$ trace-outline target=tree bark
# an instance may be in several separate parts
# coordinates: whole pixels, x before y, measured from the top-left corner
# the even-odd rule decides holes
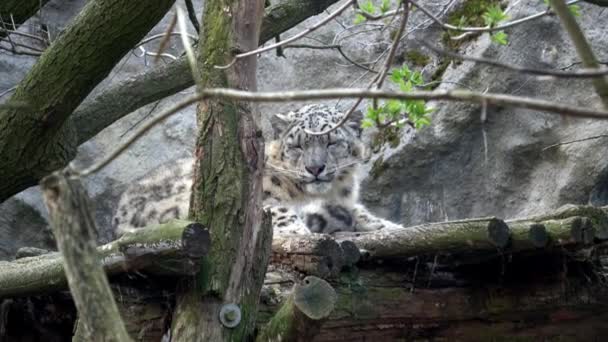
[[[14,23],[17,28],[34,14],[48,2],[48,0],[3,0],[0,4],[0,18],[6,23]],[[3,29],[5,27],[0,25],[0,39],[5,37],[6,35]],[[6,28],[13,29],[12,25],[6,24]]]
[[[262,177],[264,157],[264,146],[251,105],[243,102],[215,100],[207,100],[198,105],[198,118],[200,133],[196,149],[197,158],[190,210],[190,217],[210,227],[212,245],[210,253],[204,260],[203,274],[198,277],[196,283],[186,280],[178,292],[171,336],[176,340],[189,341],[245,341],[253,332],[259,297],[270,252],[272,233],[268,215],[262,211]],[[241,59],[232,67],[226,70],[219,70],[214,66],[227,64],[239,51],[247,51],[257,48],[264,1],[238,0],[207,0],[204,5],[198,62],[201,83],[200,87],[228,87],[256,90],[256,57]]]
[[[59,250],[63,256],[65,273],[79,314],[79,320],[82,324],[79,334],[91,341],[131,341],[120,316],[112,295],[107,277],[101,265],[96,248],[96,228],[88,202],[88,197],[84,188],[78,179],[71,179],[69,174],[59,171],[43,179],[41,183],[44,197]]]
[[[114,66],[163,16],[175,0],[156,0],[152,6],[149,1],[95,0],[88,3],[77,18],[43,55],[20,83],[4,109],[0,109],[0,178],[4,180],[0,185],[0,202],[31,185],[49,173],[67,164],[75,155],[77,144],[74,127],[65,124],[69,115],[101,80],[107,76]]]
[[[112,86],[105,90],[95,97],[84,101],[76,110],[73,115],[74,126],[77,127],[78,144],[82,144],[110,125],[117,120],[143,106],[188,88],[194,84],[191,72],[186,57],[182,58],[141,74]],[[288,30],[311,16],[321,13],[338,0],[284,0],[267,8],[263,22],[259,41],[263,43]]]
[[[97,254],[100,258],[102,266],[106,274],[110,276],[128,272],[134,272],[138,271],[149,274],[181,276],[196,274],[200,268],[199,261],[201,254],[208,252],[210,239],[208,231],[201,228],[199,224],[193,224],[188,221],[175,220],[159,226],[142,229],[126,234],[119,239],[97,248]],[[0,261],[0,298],[14,296],[32,295],[65,289],[67,285],[64,269],[64,261],[59,253],[55,252],[36,256],[23,258],[10,262]]]
[[[302,342],[311,341],[320,330],[323,320],[327,318],[334,308],[336,303],[337,297],[336,292],[325,280],[310,276],[304,279],[303,284],[296,284],[292,292],[282,306],[269,322],[264,327],[255,339],[259,342],[301,341]]]

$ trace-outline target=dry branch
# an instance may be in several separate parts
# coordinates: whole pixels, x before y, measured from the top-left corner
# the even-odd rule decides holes
[[[97,248],[97,254],[106,273],[111,276],[127,272],[138,272],[163,275],[192,275],[199,271],[198,256],[208,250],[210,238],[207,230],[201,229],[200,225],[187,221],[176,220],[159,226],[149,227],[125,234],[119,239]],[[38,294],[67,288],[62,256],[58,253],[49,253],[37,256],[23,258],[10,262],[0,262],[0,298],[14,296],[20,296]]]
[[[130,341],[112,294],[107,277],[98,258],[96,246],[96,228],[86,191],[79,179],[72,178],[65,172],[58,171],[44,178],[41,183],[44,198],[51,221],[58,248],[63,258],[64,271],[79,314],[80,335],[91,341]]]

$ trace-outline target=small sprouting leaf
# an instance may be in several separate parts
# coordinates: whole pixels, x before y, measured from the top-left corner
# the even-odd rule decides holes
[[[382,14],[386,13],[389,9],[390,11],[390,0],[382,0],[382,2],[380,6],[380,10]]]
[[[373,120],[367,119],[369,118],[364,118],[361,123],[361,127],[364,128],[370,128],[374,126],[375,125],[375,121]]]
[[[492,5],[494,6],[490,6],[482,16],[486,25],[490,27],[493,27],[501,21],[506,19],[508,17],[503,11],[499,5]]]
[[[571,13],[576,17],[580,17],[581,13],[580,12],[580,6],[576,5],[570,5],[568,7]]]
[[[374,15],[376,11],[376,9],[374,5],[371,0],[368,0],[368,1],[361,5],[360,6],[361,10],[369,14]]]
[[[502,45],[507,45],[508,43],[508,35],[503,31],[499,31],[491,35],[491,40],[496,43]]]
[[[362,23],[366,21],[366,18],[362,15],[359,13],[357,14],[356,15],[354,20],[354,24],[358,24]]]
[[[457,22],[457,27],[461,28],[465,26],[467,21],[467,19],[464,15],[460,17],[458,23]]]

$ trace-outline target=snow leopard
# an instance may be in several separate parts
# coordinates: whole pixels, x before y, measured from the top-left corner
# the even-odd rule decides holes
[[[264,209],[271,211],[274,234],[308,234],[312,233],[331,234],[341,231],[349,232],[372,231],[380,229],[398,229],[402,226],[372,215],[359,200],[360,166],[368,159],[369,153],[361,138],[361,125],[362,113],[354,112],[344,124],[327,134],[315,135],[309,132],[325,132],[339,123],[345,114],[328,106],[316,104],[283,114],[277,114],[271,119],[275,133],[275,139],[265,144],[265,169],[263,179],[263,193]],[[114,230],[118,235],[148,225],[162,223],[175,218],[183,218],[187,215],[192,181],[194,158],[180,159],[145,176],[124,192],[112,221]]]

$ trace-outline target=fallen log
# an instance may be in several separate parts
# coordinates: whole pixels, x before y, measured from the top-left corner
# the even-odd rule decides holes
[[[359,251],[356,245],[349,241],[338,243],[330,236],[318,234],[312,234],[310,235],[277,235],[273,237],[271,263],[276,264],[285,265],[305,274],[310,275],[314,275],[323,278],[336,277],[343,268],[353,266],[360,258]]]
[[[262,328],[256,339],[257,342],[302,341],[311,341],[314,336],[319,332],[322,323],[334,309],[337,297],[333,288],[324,280],[313,276],[309,276],[304,279],[303,284],[296,284],[292,292],[269,322]]]
[[[109,276],[127,272],[140,271],[146,273],[161,275],[193,275],[199,270],[197,255],[205,254],[209,247],[210,239],[208,231],[199,224],[187,221],[175,220],[159,226],[149,227],[125,234],[119,239],[97,248],[97,253],[101,259],[102,266]],[[67,288],[63,265],[63,259],[59,253],[54,252],[36,256],[23,258],[10,262],[0,262],[0,298],[33,294],[39,294]]]

